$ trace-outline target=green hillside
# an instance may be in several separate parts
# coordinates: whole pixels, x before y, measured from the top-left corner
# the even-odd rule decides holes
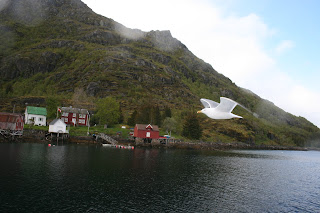
[[[270,102],[262,99],[248,90],[240,88],[229,79],[213,69],[211,65],[198,58],[183,44],[177,39],[172,37],[169,31],[157,31],[145,32],[138,30],[129,29],[113,20],[96,14],[79,0],[47,0],[30,2],[26,0],[10,0],[3,4],[0,13],[0,111],[11,111],[14,105],[16,111],[23,112],[26,104],[44,106],[53,100],[65,106],[71,105],[95,110],[97,100],[111,95],[120,103],[125,123],[135,110],[140,110],[144,105],[157,106],[163,113],[166,108],[170,108],[174,117],[178,122],[176,132],[180,135],[184,120],[188,113],[199,111],[202,107],[199,98],[207,98],[219,102],[219,97],[224,96],[232,99],[246,107],[249,111],[239,107],[235,107],[235,113],[245,118],[240,120],[211,120],[202,115],[198,115],[203,131],[201,140],[208,141],[230,142],[237,141],[253,144],[294,145],[302,146],[308,143],[310,138],[316,139],[319,131],[317,127],[302,117],[297,117],[287,113]]]

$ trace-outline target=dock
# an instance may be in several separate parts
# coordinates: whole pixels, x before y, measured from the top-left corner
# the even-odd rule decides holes
[[[109,136],[103,133],[98,133],[100,134],[96,135],[96,140],[97,142],[98,138],[100,138],[105,141],[112,145],[117,145],[118,143],[119,142]]]

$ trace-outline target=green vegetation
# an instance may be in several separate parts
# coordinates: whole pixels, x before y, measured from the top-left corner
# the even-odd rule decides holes
[[[97,15],[84,5],[79,6],[72,1],[62,3],[57,7],[52,4],[47,4],[48,17],[40,21],[35,17],[31,16],[32,25],[14,17],[12,0],[6,6],[0,13],[0,111],[9,112],[14,108],[16,112],[24,113],[25,105],[47,107],[49,121],[56,118],[56,106],[70,106],[88,109],[95,114],[91,119],[91,124],[106,124],[115,126],[119,123],[126,123],[130,126],[140,123],[149,123],[159,125],[164,134],[169,129],[166,118],[173,118],[176,122],[175,131],[176,137],[198,138],[203,141],[224,142],[238,141],[253,144],[294,145],[303,146],[319,139],[319,129],[304,118],[291,115],[273,104],[242,88],[237,87],[231,80],[215,71],[211,66],[195,56],[180,42],[164,31],[139,32],[135,30],[127,29],[110,19]],[[239,107],[235,107],[235,113],[245,117],[240,120],[217,121],[209,119],[203,115],[189,114],[190,111],[195,111],[202,108],[199,98],[207,98],[219,102],[221,96],[229,97],[246,107],[251,113]],[[192,117],[198,120],[202,135],[190,136],[194,130],[186,125]],[[112,100],[106,101],[111,96]]]
[[[174,132],[174,134],[177,130],[178,123],[177,122],[174,118],[168,117],[166,117],[163,122],[162,126],[163,128],[166,132],[166,134],[167,134]]]
[[[97,111],[95,115],[94,115],[99,122],[100,125],[104,125],[105,124],[111,126],[117,123],[118,123],[120,117],[119,104],[114,98],[110,97],[105,97],[107,98],[100,99],[97,103]]]
[[[182,135],[187,138],[192,139],[200,140],[202,134],[202,130],[200,126],[199,121],[195,113],[189,113],[189,114],[186,118],[185,122],[183,126],[183,130]]]
[[[115,136],[116,135],[123,139],[128,139],[129,133],[130,133],[130,129],[129,128],[123,129],[122,126],[124,125],[120,124],[118,125],[114,125],[113,127],[109,128],[104,128],[104,126],[100,125],[89,127],[89,131],[90,135],[100,133],[102,133]],[[76,127],[70,126],[69,132],[70,134],[70,136],[88,136],[88,127],[86,126],[82,126]],[[47,126],[37,126],[25,124],[24,127],[24,129],[29,130],[31,129],[44,131],[48,131],[49,127]]]
[[[97,126],[93,126],[89,128],[89,131],[90,135],[99,133],[103,133],[109,135],[113,135],[113,136],[117,135],[121,138],[125,139],[129,139],[128,138],[130,132],[130,129],[126,128],[126,129],[121,128],[122,125],[115,125],[112,127],[104,128],[104,126],[98,125]],[[87,135],[88,129],[88,127],[82,126],[78,127],[70,127],[70,136],[89,136]]]

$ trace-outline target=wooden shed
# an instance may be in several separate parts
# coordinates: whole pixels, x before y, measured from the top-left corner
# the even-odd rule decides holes
[[[134,130],[134,134],[133,136],[137,138],[157,139],[159,139],[159,129],[157,125],[145,124],[136,124]]]
[[[6,113],[0,112],[0,130],[1,134],[20,135],[22,135],[24,126],[23,115],[14,113]]]
[[[56,119],[51,122],[50,121],[49,128],[49,133],[55,133],[64,134],[68,134],[69,132],[68,128],[67,130],[67,125],[63,120],[59,119]]]

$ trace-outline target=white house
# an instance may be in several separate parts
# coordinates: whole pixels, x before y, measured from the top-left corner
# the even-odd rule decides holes
[[[26,110],[25,111],[25,124],[32,124],[40,126],[46,126],[46,122],[47,110],[46,108],[40,107],[27,106]]]
[[[63,121],[60,119],[56,119],[52,121],[49,125],[49,133],[60,133],[58,134],[62,133],[67,134],[69,133],[69,130],[67,128],[67,124]]]

